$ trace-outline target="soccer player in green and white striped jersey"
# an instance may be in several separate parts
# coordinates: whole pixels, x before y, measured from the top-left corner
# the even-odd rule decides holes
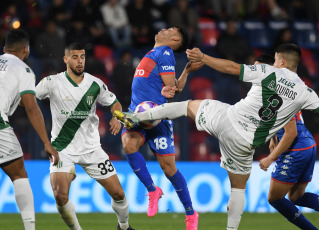
[[[51,183],[54,194],[56,200],[57,208],[63,219],[70,229],[75,230],[81,229],[76,216],[74,207],[72,203],[68,198],[69,190],[72,180],[75,179],[75,164],[79,164],[88,174],[103,186],[112,198],[112,207],[116,213],[118,218],[117,230],[128,230],[132,229],[128,223],[129,212],[128,203],[118,178],[114,167],[110,161],[108,156],[101,147],[100,142],[100,138],[98,129],[99,119],[96,113],[96,106],[97,102],[104,106],[110,107],[111,113],[115,110],[122,110],[121,104],[117,101],[116,97],[101,80],[85,72],[84,73],[85,61],[85,51],[84,46],[78,43],[73,43],[65,49],[64,61],[67,67],[66,71],[45,78],[36,86],[36,94],[38,99],[49,98],[52,117],[52,145],[59,153],[60,161],[56,166],[51,164],[50,169],[50,175]],[[110,122],[110,131],[114,136],[120,131],[121,125],[117,120],[113,119]]]
[[[35,218],[33,196],[26,170],[24,165],[23,154],[20,144],[11,126],[10,126],[8,117],[12,115],[20,102],[25,106],[25,109],[30,122],[36,131],[45,146],[45,150],[49,156],[53,164],[57,164],[59,157],[57,151],[51,146],[44,123],[42,115],[35,98],[35,75],[29,66],[23,62],[29,56],[29,35],[25,32],[21,30],[12,30],[7,34],[5,42],[4,54],[0,56],[0,146],[0,166],[5,173],[9,176],[13,183],[16,201],[19,208],[24,225],[25,230],[35,230]]]
[[[304,109],[319,113],[319,99],[316,93],[305,85],[296,73],[301,54],[299,47],[293,44],[283,44],[276,49],[274,66],[264,64],[256,65],[241,65],[231,61],[212,57],[203,53],[197,48],[186,51],[189,61],[199,61],[220,72],[239,76],[240,81],[252,82],[252,86],[246,97],[234,105],[227,104],[214,100],[202,100],[188,101],[164,104],[144,112],[135,114],[125,113],[120,119],[136,123],[140,121],[162,119],[174,119],[186,115],[194,120],[199,131],[205,131],[219,139],[221,154],[221,166],[227,170],[231,186],[231,192],[227,209],[228,214],[227,229],[238,229],[244,207],[245,190],[247,181],[250,175],[255,147],[263,145],[292,119],[299,110]],[[171,87],[164,87],[162,91],[163,96],[170,97],[177,88]],[[292,220],[298,222],[302,216],[295,212],[295,216]]]

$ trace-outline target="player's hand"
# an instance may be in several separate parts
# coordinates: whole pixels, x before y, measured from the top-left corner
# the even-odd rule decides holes
[[[110,127],[111,134],[114,135],[118,134],[121,128],[121,123],[117,120],[113,118],[112,118],[109,123]]]
[[[199,48],[195,48],[191,49],[187,49],[186,51],[187,57],[190,61],[197,62],[201,61],[203,59],[204,55]]]
[[[59,155],[56,149],[55,150],[49,142],[44,145],[45,149],[45,152],[48,154],[50,162],[53,162],[53,165],[57,165],[59,161]]]
[[[204,63],[202,62],[196,62],[190,61],[186,64],[185,68],[188,73],[191,72],[196,71],[201,68],[203,67]]]
[[[260,160],[259,165],[262,170],[267,171],[268,167],[270,166],[273,161],[274,160],[271,160],[269,156],[267,157],[266,157]]]
[[[169,98],[173,98],[178,90],[179,89],[175,86],[165,86],[164,88],[163,86],[161,93],[164,97]]]

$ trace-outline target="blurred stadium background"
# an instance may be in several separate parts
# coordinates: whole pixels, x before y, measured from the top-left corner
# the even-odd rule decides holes
[[[298,69],[299,76],[312,88],[318,92],[319,88],[318,52],[319,48],[319,0],[313,0],[188,0],[21,0],[0,0],[0,46],[3,47],[5,34],[12,28],[22,28],[31,35],[31,53],[28,63],[35,73],[38,83],[43,77],[66,70],[62,59],[65,45],[71,42],[78,41],[86,43],[86,71],[102,79],[117,96],[126,111],[130,101],[132,76],[139,61],[152,47],[155,33],[160,29],[174,25],[185,26],[191,35],[191,47],[198,46],[204,52],[214,56],[233,60],[239,63],[252,64],[256,56],[264,53],[273,54],[274,48],[283,43],[290,42],[298,44],[302,49],[302,61]],[[196,208],[202,212],[225,212],[229,193],[229,188],[225,170],[220,169],[219,164],[220,153],[217,140],[203,132],[198,132],[194,124],[186,118],[180,118],[174,122],[175,134],[176,158],[180,169],[187,178]],[[48,177],[48,161],[41,142],[30,125],[23,108],[19,108],[10,120],[23,148],[26,164],[34,194],[37,212],[56,212]],[[205,67],[190,76],[187,85],[182,93],[176,96],[175,101],[190,99],[215,99],[231,104],[235,103],[245,96],[251,85],[240,82],[233,76],[223,75]],[[121,144],[120,135],[114,136],[108,133],[108,122],[111,116],[107,108],[98,107],[97,112],[100,118],[101,144],[115,164],[122,183],[129,200],[132,212],[146,212],[145,191],[127,164]],[[72,185],[70,196],[78,212],[111,212],[109,200],[97,185],[78,167],[78,176]],[[262,172],[256,163],[248,185],[245,211],[256,212],[275,211],[267,205],[267,191],[269,186],[270,172]],[[142,150],[156,181],[167,191],[162,201],[160,212],[179,212],[183,211],[172,188],[161,171],[151,151],[145,146]],[[0,175],[0,212],[17,212],[11,183],[1,170]],[[304,111],[305,123],[319,144],[319,117]],[[186,54],[176,54],[176,74],[178,78],[187,61]],[[49,132],[51,128],[49,102],[39,102]],[[107,6],[112,2],[116,2],[122,9],[122,13],[112,12],[114,17],[109,20]],[[253,159],[257,161],[268,153],[268,145],[258,148]],[[315,180],[309,185],[309,190],[319,193],[319,183]],[[319,178],[318,165],[314,177]]]

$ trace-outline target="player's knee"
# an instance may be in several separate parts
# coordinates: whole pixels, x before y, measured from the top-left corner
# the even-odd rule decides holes
[[[137,152],[139,148],[135,145],[130,142],[125,142],[127,143],[123,143],[123,148],[125,153],[130,154]]]
[[[273,202],[282,198],[282,197],[274,195],[274,194],[269,193],[268,198],[268,203],[269,203]]]
[[[56,202],[59,206],[63,206],[67,204],[68,200],[68,195],[63,193],[54,193],[55,198]]]
[[[124,200],[125,196],[124,191],[122,190],[118,190],[116,193],[112,194],[112,198],[117,201]]]

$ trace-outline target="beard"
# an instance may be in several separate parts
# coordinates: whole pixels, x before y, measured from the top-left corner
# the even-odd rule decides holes
[[[78,71],[74,68],[70,66],[71,71],[72,71],[75,75],[80,76],[83,74],[84,70],[84,67],[82,71]]]

